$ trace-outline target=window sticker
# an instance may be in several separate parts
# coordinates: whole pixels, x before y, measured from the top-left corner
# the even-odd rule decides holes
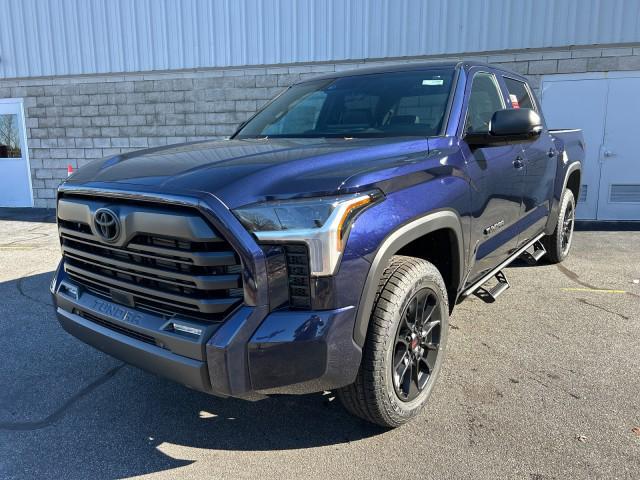
[[[424,79],[426,80],[422,80],[422,85],[425,86],[441,86],[445,83],[443,79]]]
[[[519,109],[520,107],[518,99],[516,95],[515,94],[511,94],[509,95],[512,106],[515,109]]]

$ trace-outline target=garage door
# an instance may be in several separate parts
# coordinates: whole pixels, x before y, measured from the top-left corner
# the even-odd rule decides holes
[[[610,73],[550,76],[543,78],[541,99],[546,120],[550,128],[583,128],[587,149],[587,156],[583,171],[582,189],[577,211],[578,218],[605,220],[640,220],[640,157],[637,146],[638,129],[637,114],[640,110],[640,72],[616,72]]]

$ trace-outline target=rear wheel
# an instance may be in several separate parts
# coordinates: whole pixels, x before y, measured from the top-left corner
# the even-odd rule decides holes
[[[371,422],[387,427],[399,427],[418,414],[427,401],[442,365],[447,336],[448,322],[448,309],[446,289],[441,275],[434,265],[424,260],[406,256],[394,256],[385,270],[379,285],[363,353],[363,359],[355,383],[338,391],[338,397],[349,412]]]
[[[550,263],[560,263],[568,256],[571,246],[575,223],[575,201],[574,196],[571,190],[566,189],[563,194],[561,201],[556,227],[552,234],[543,238],[543,243],[547,251],[546,258]]]

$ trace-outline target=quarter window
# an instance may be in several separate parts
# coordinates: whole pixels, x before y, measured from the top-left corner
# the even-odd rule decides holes
[[[504,79],[509,95],[510,100],[513,108],[524,108],[535,109],[531,96],[525,83],[505,76]]]
[[[473,79],[465,123],[465,133],[488,133],[491,119],[495,112],[504,108],[503,99],[494,75],[487,73],[477,73]]]

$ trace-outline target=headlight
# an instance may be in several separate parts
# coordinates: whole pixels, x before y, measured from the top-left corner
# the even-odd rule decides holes
[[[282,201],[273,201],[250,205],[234,210],[235,214],[247,230],[254,233],[260,241],[271,243],[288,243],[303,242],[307,244],[309,249],[311,275],[318,276],[330,275],[334,273],[344,248],[352,220],[362,210],[383,196],[378,190],[363,193],[306,199]]]

